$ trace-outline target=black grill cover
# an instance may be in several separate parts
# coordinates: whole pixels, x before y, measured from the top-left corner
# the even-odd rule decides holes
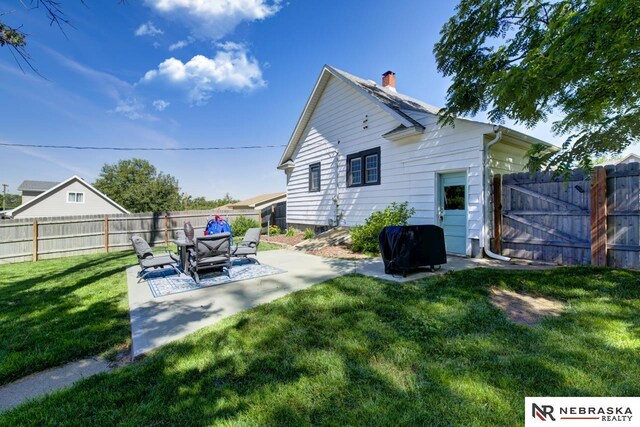
[[[429,267],[433,270],[434,266],[447,263],[443,228],[433,225],[413,225],[409,226],[386,226],[379,235],[379,245],[385,269],[385,274],[402,273],[405,277],[407,272],[422,267]]]

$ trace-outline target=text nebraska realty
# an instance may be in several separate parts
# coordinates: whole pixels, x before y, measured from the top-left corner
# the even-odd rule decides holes
[[[566,407],[561,406],[559,409],[560,418],[568,418],[565,416],[598,416],[603,421],[618,421],[631,422],[633,414],[630,407],[572,407],[574,406]]]

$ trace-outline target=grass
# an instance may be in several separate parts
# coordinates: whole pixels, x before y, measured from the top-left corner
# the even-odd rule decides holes
[[[566,268],[539,272],[502,271],[482,269],[464,271],[402,285],[354,275],[338,278],[239,314],[156,351],[142,361],[114,372],[92,377],[67,390],[28,403],[0,416],[0,425],[84,424],[163,425],[505,425],[524,424],[524,396],[640,396],[640,273],[609,269]],[[490,287],[541,294],[566,302],[565,314],[532,327],[513,324],[487,300]]]
[[[130,333],[125,268],[137,262],[131,252],[117,252],[14,264],[0,265],[0,386],[21,377],[80,358],[105,353],[114,353],[128,344]]]
[[[130,331],[125,268],[138,263],[132,252],[127,251],[39,261],[35,263],[25,263],[0,265],[0,349],[0,386],[30,374],[84,357],[101,354],[112,358],[117,351],[127,347],[130,340]],[[282,249],[277,245],[261,242],[259,251]],[[161,254],[165,248],[159,247],[156,251]]]

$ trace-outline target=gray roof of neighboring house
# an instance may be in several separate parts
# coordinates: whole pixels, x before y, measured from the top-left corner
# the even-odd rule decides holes
[[[245,200],[229,204],[224,207],[239,207],[246,206],[253,207],[272,201],[278,201],[279,199],[286,198],[286,192],[280,192],[276,193],[271,193],[259,195]]]
[[[61,182],[42,181],[30,180],[24,180],[17,189],[19,191],[46,191],[54,187]]]

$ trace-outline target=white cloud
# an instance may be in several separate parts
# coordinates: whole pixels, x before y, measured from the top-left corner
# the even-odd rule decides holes
[[[128,98],[126,99],[122,99],[118,101],[116,107],[112,110],[108,111],[112,113],[117,113],[122,115],[132,120],[141,120],[154,121],[159,120],[154,116],[145,112],[144,104],[135,98]]]
[[[158,111],[164,111],[170,104],[170,102],[162,100],[163,99],[159,99],[154,101],[153,100],[152,106]]]
[[[157,28],[151,21],[148,21],[148,22],[141,25],[140,26],[135,32],[136,37],[137,36],[149,36],[153,37],[164,33],[161,29]]]
[[[213,91],[249,91],[266,85],[258,61],[249,55],[244,46],[235,44],[217,52],[213,58],[209,58],[202,55],[197,55],[185,63],[173,57],[165,60],[156,69],[148,71],[141,80],[141,82],[165,81],[170,84],[182,87],[187,90],[190,102],[197,104],[204,104],[211,96]]]
[[[184,40],[180,40],[170,45],[168,49],[169,51],[173,51],[179,49],[180,49],[190,44],[194,41],[193,37],[188,37],[188,38]]]
[[[241,23],[265,19],[276,14],[281,8],[282,0],[145,0],[146,4],[153,9],[170,17],[178,17],[191,25],[193,31],[197,36],[218,39],[230,33]]]

